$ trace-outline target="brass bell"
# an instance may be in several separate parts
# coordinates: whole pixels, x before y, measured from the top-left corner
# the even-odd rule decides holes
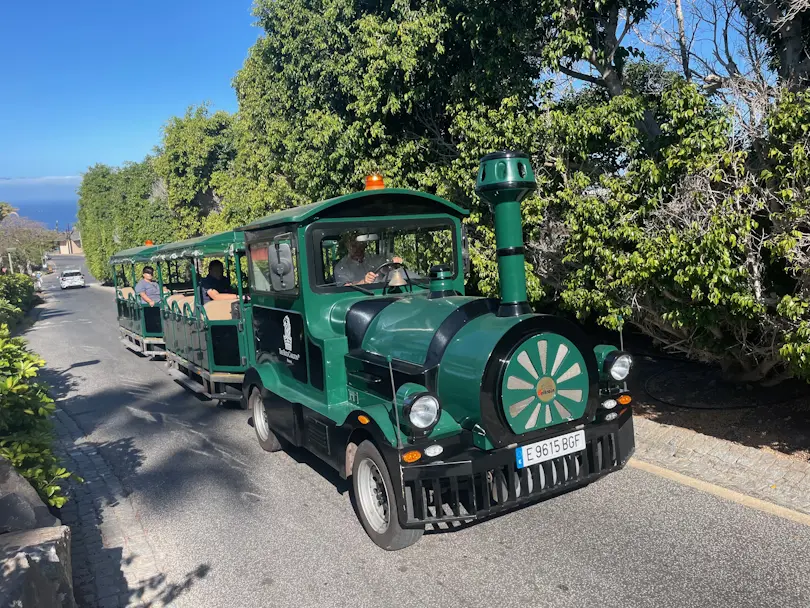
[[[390,271],[389,278],[387,283],[388,287],[401,287],[407,285],[408,283],[406,274],[403,268],[397,268]]]

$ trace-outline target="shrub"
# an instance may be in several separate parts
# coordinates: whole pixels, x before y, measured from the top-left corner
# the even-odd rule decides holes
[[[49,397],[45,386],[35,382],[37,372],[45,363],[38,356],[27,350],[23,339],[11,337],[8,326],[3,323],[0,327],[0,457],[6,458],[32,485],[47,503],[60,508],[66,501],[60,481],[71,477],[71,473],[61,466],[52,449],[55,438],[50,417],[55,408],[53,400]]]
[[[22,274],[8,274],[6,275],[0,275],[0,301],[5,300],[12,306],[19,308],[23,311],[27,311],[33,304],[35,298],[34,279],[28,275]]]
[[[20,308],[13,305],[5,299],[0,298],[0,324],[11,326],[13,326],[23,317],[23,312]]]

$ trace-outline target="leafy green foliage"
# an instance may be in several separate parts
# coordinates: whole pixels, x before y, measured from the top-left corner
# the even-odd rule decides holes
[[[13,327],[33,305],[35,297],[33,278],[24,274],[16,273],[14,274],[0,275],[0,325],[4,324]]]
[[[101,281],[109,281],[113,278],[108,262],[111,255],[117,251],[142,245],[147,239],[157,243],[171,242],[178,239],[179,220],[169,207],[164,186],[158,177],[153,165],[153,159],[148,158],[139,163],[127,163],[121,168],[112,168],[105,165],[95,165],[85,173],[79,191],[79,204],[78,215],[82,230],[83,243],[88,267],[93,275]]]
[[[178,233],[182,239],[201,234],[203,220],[212,211],[218,210],[219,198],[212,189],[211,182],[213,176],[227,168],[234,154],[234,149],[231,132],[232,117],[227,112],[219,111],[209,115],[206,105],[195,108],[189,108],[184,118],[172,117],[164,129],[163,143],[159,154],[154,161],[155,170],[165,184],[169,209],[178,217]]]
[[[59,508],[67,501],[61,484],[72,475],[60,465],[59,460],[54,454],[52,447],[55,440],[50,418],[54,410],[53,400],[48,396],[46,388],[35,381],[39,369],[44,365],[44,361],[26,349],[24,341],[20,338],[12,338],[7,325],[0,324],[0,456],[8,460],[33,486],[47,503]]]

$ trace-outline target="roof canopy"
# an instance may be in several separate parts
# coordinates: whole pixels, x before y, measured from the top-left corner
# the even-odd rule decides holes
[[[325,218],[339,218],[382,216],[411,215],[444,213],[459,217],[468,216],[469,211],[449,201],[427,193],[404,189],[380,189],[357,192],[319,202],[286,209],[236,229],[240,231],[246,231],[266,228],[287,223],[299,223]]]
[[[153,245],[151,246],[142,246],[129,249],[123,250],[113,255],[110,259],[110,264],[133,263],[140,263],[150,261],[152,254],[158,247]]]
[[[151,259],[161,261],[184,258],[194,258],[218,255],[228,254],[234,251],[244,251],[245,247],[244,232],[229,231],[212,235],[203,236],[158,246],[151,254]]]

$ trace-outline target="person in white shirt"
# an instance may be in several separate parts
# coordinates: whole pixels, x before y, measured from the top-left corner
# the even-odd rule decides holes
[[[359,240],[354,237],[347,239],[348,254],[335,266],[335,282],[339,285],[354,285],[374,283],[379,280],[374,271],[388,260],[382,255],[366,255],[367,240]],[[402,258],[395,256],[391,261],[397,263],[402,263]]]

